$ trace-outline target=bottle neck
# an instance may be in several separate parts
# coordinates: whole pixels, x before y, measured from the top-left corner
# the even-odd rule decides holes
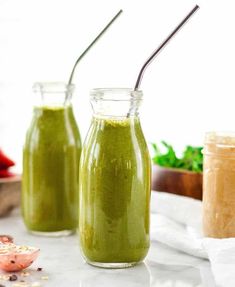
[[[133,91],[130,89],[117,88],[115,89],[96,89],[92,90],[90,98],[91,103],[93,110],[93,116],[99,118],[118,118],[116,119],[138,117],[139,112],[139,108],[141,104],[142,100],[142,91]]]
[[[33,89],[33,90],[36,95],[36,106],[42,106],[55,107],[68,106],[71,104],[71,100],[74,90],[74,85],[67,85],[66,83],[58,82],[50,82],[44,83],[46,82],[42,83],[38,83],[34,84]]]

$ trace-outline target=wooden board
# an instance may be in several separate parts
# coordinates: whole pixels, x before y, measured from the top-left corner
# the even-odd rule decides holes
[[[0,217],[7,215],[13,208],[19,206],[20,204],[21,183],[21,176],[13,176],[15,177],[5,178],[0,178]]]
[[[153,165],[152,170],[152,190],[162,191],[190,197],[197,199],[202,200],[202,181],[203,177],[202,173],[198,173],[176,169],[168,168],[161,167],[157,165]]]

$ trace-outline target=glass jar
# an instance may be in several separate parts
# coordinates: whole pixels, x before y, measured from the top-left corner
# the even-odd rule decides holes
[[[203,184],[203,230],[206,237],[222,238],[231,237],[235,237],[235,134],[219,133],[212,132],[206,134],[204,149],[204,161]]]
[[[139,120],[138,109],[142,100],[142,92],[128,89],[96,89],[91,92],[91,102],[93,110],[93,116],[91,124],[82,152],[80,167],[80,190],[79,227],[80,243],[83,255],[87,262],[93,265],[106,268],[122,268],[132,266],[144,259],[149,249],[150,186],[151,172],[151,163],[149,153]]]
[[[73,232],[78,226],[78,208],[79,176],[79,165],[81,149],[81,141],[79,131],[75,119],[71,103],[71,99],[75,86],[62,83],[36,83],[33,87],[34,91],[40,100],[34,108],[32,120],[26,136],[25,144],[23,150],[23,174],[22,197],[22,211],[25,224],[29,231],[36,234],[54,236],[67,235]]]

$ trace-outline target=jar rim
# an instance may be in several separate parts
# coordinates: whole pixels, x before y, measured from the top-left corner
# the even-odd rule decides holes
[[[204,143],[207,144],[213,144],[223,146],[235,147],[235,132],[223,131],[219,131],[215,132],[214,131],[210,132],[206,132],[205,135]]]
[[[130,88],[117,88],[113,87],[115,88],[96,88],[92,89],[90,93],[90,97],[93,99],[111,101],[120,101],[141,100],[143,96],[143,92],[140,90],[138,90],[136,91]]]
[[[75,88],[75,85],[73,84],[69,84],[65,82],[56,81],[46,82],[48,81],[44,81],[40,82],[37,82],[33,84],[33,91],[36,92],[52,93],[58,93],[73,92]]]

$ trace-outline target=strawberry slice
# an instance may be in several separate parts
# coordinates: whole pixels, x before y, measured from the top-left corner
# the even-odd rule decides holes
[[[15,174],[5,169],[1,170],[0,168],[0,178],[6,178],[14,176]]]
[[[0,148],[0,170],[2,169],[6,169],[10,167],[15,165],[14,161],[13,161],[3,153],[3,152]]]

